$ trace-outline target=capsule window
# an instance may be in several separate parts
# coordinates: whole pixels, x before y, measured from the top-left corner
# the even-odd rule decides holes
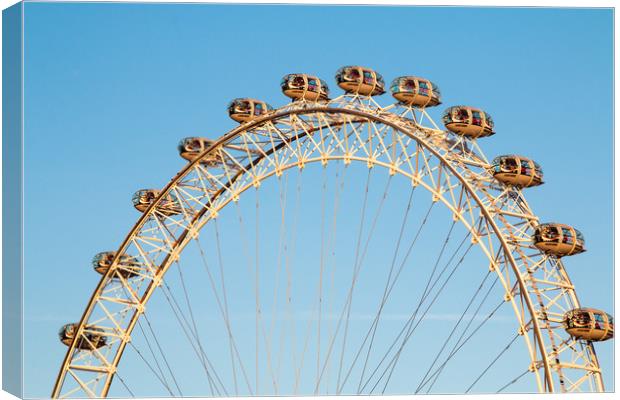
[[[554,240],[558,238],[559,237],[559,233],[556,227],[552,226],[548,226],[543,229],[542,234],[543,238],[547,239],[548,240]]]
[[[495,127],[494,126],[494,122],[491,116],[485,112],[484,114],[486,122],[487,125],[491,128]]]
[[[305,84],[304,78],[301,76],[296,76],[292,81],[292,86],[296,88],[303,88]]]
[[[591,320],[589,313],[583,312],[579,312],[575,317],[575,321],[576,325],[581,326],[588,326]]]
[[[479,111],[472,111],[472,124],[480,126],[482,125],[482,120],[481,115]]]
[[[418,83],[419,87],[419,93],[421,94],[428,95],[428,88],[429,90],[427,83],[423,81],[421,81]]]
[[[254,106],[254,115],[259,116],[262,112],[263,107],[261,103],[256,103]]]
[[[583,242],[584,240],[583,234],[579,231],[576,231],[576,236],[579,241]]]

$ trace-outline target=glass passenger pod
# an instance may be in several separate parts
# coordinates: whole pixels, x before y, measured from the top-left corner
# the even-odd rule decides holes
[[[194,160],[214,143],[212,140],[200,137],[188,137],[181,140],[178,145],[179,155],[190,162]],[[201,163],[206,165],[213,166],[220,164],[221,158],[216,152],[213,152],[204,157]]]
[[[441,104],[441,93],[438,86],[428,80],[422,78],[411,76],[405,76],[396,78],[392,81],[390,89],[393,97],[403,104],[419,107],[426,107],[435,106]]]
[[[285,95],[295,100],[299,100],[303,99],[313,101],[328,100],[329,89],[326,83],[322,80],[316,77],[305,74],[288,74],[281,79],[281,89]]]
[[[532,160],[521,156],[513,155],[503,155],[495,158],[492,162],[492,171],[494,178],[505,184],[521,187],[531,187],[543,184],[543,172],[540,166]]]
[[[614,322],[612,316],[602,311],[590,308],[578,308],[567,312],[564,316],[563,322],[566,332],[575,338],[590,341],[604,341],[612,338],[614,334]]]
[[[247,98],[236,98],[228,105],[228,111],[230,118],[240,123],[246,122],[265,114],[269,111],[274,109],[268,104],[259,100]]]
[[[345,92],[367,96],[381,95],[381,94],[385,93],[385,84],[382,76],[378,73],[368,68],[357,66],[346,66],[341,68],[337,71],[336,78],[337,83]]]
[[[82,350],[92,350],[100,348],[107,344],[107,338],[104,334],[104,330],[95,326],[85,326],[83,333],[77,341],[76,348]],[[78,329],[78,323],[70,323],[70,324],[63,325],[59,331],[59,338],[62,343],[70,347],[74,340]]]
[[[447,129],[457,134],[473,138],[484,137],[495,134],[494,127],[494,123],[492,117],[484,111],[472,107],[464,106],[453,106],[444,111],[442,119],[444,124]]]
[[[576,229],[567,225],[555,223],[545,223],[537,226],[533,237],[534,244],[537,248],[545,253],[553,255],[558,257],[574,255],[585,251],[585,241],[583,235]]]
[[[152,203],[156,200],[160,193],[160,191],[155,189],[142,189],[134,193],[132,200],[134,206],[138,211],[145,212]],[[169,193],[160,203],[157,210],[161,213],[168,216],[172,215],[181,214],[181,209],[178,200],[173,194]]]
[[[118,273],[126,279],[136,276],[140,270],[140,265],[136,258],[129,255],[123,254],[119,259],[117,266]],[[92,264],[95,271],[102,275],[105,275],[112,265],[116,252],[112,251],[100,252],[93,257]],[[117,278],[117,275],[113,275],[112,278]]]

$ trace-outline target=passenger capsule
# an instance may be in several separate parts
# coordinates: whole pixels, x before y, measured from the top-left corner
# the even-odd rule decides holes
[[[613,337],[614,333],[614,324],[612,316],[602,311],[589,308],[578,308],[567,312],[564,316],[563,322],[565,330],[574,338],[592,341],[604,341]]]
[[[495,158],[492,162],[492,171],[494,178],[505,184],[521,187],[531,187],[543,184],[543,172],[540,166],[532,160],[527,158],[515,155],[503,155]]]
[[[178,145],[179,154],[183,158],[189,161],[192,161],[215,143],[211,140],[200,137],[188,137],[181,140]],[[221,164],[221,156],[213,152],[202,159],[201,164],[212,166],[215,166]]]
[[[409,106],[426,107],[435,106],[441,104],[441,94],[438,86],[433,83],[432,82],[422,78],[411,76],[404,76],[396,78],[392,81],[390,89],[393,97],[400,102]]]
[[[385,84],[382,76],[378,73],[368,68],[357,66],[346,66],[338,69],[336,76],[336,81],[341,88],[348,93],[357,94],[367,96],[382,95],[385,91]]]
[[[285,95],[295,100],[303,99],[312,101],[323,100],[328,100],[329,89],[326,83],[322,80],[316,77],[304,74],[288,74],[281,79],[281,89]]]
[[[457,134],[473,138],[489,136],[495,134],[494,129],[494,123],[490,115],[483,111],[475,108],[464,106],[453,106],[444,111],[443,122],[447,129]]]
[[[249,121],[262,115],[273,109],[270,105],[262,101],[248,98],[236,98],[228,105],[228,111],[230,118],[240,123]]]
[[[86,326],[81,337],[77,340],[76,347],[81,350],[92,350],[100,348],[107,344],[107,338],[104,334],[103,329],[95,326]],[[76,335],[78,328],[78,323],[70,323],[61,327],[59,334],[60,342],[70,347]]]
[[[161,191],[154,189],[142,189],[134,193],[132,200],[134,206],[137,210],[142,212],[146,211],[159,195]],[[170,193],[162,200],[157,208],[159,212],[165,215],[174,215],[182,213],[177,197]]]
[[[543,252],[554,255],[558,257],[567,256],[577,254],[585,251],[585,243],[583,235],[579,231],[572,227],[567,225],[555,223],[545,223],[537,226],[533,237],[534,245]]]
[[[131,278],[137,275],[140,270],[140,265],[136,258],[132,256],[124,254],[120,258],[117,264],[117,271],[125,279]],[[105,275],[112,265],[116,252],[112,251],[100,252],[93,257],[92,263],[94,270],[102,275]],[[115,274],[112,278],[116,278]]]

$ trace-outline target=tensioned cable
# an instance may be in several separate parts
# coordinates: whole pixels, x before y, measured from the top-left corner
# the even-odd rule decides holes
[[[516,340],[520,335],[517,333],[514,337],[500,352],[483,371],[476,379],[468,388],[465,392],[465,393],[469,393],[469,392],[473,387],[486,373],[510,347]]]
[[[426,300],[428,296],[447,268],[449,264],[448,262],[444,268],[431,286],[436,271],[451,237],[452,232],[456,223],[455,219],[451,225],[445,240],[444,241],[430,275],[427,281],[419,302],[413,314],[409,324],[409,327],[402,343],[398,351],[396,352],[395,357],[391,363],[392,367],[383,389],[384,392],[391,377],[405,345],[411,335],[415,330],[426,314],[438,296],[449,279],[456,270],[460,263],[458,263],[441,288],[437,293],[435,297],[422,316],[418,321],[413,329],[411,329],[413,322],[417,317],[419,309]],[[382,378],[382,376],[371,390],[371,393]]]
[[[163,370],[156,357],[148,337],[142,328],[142,324],[140,323],[140,319],[138,319],[137,322],[141,332],[144,337],[147,346],[159,371],[161,377],[160,379],[172,397],[175,397],[174,393],[171,390]],[[139,354],[139,350],[135,346],[131,340],[129,343]],[[140,356],[144,359],[142,355]],[[145,361],[146,363],[146,358]]]
[[[199,346],[204,353],[202,346],[199,340],[199,334],[195,320],[193,311],[184,278],[179,261],[177,260],[176,262],[181,284],[188,309],[190,317],[194,331],[195,336]]]
[[[358,389],[358,393],[361,393],[364,389],[370,382],[372,378],[379,369],[394,347],[398,342],[400,338],[405,332],[410,324],[412,320],[413,314],[404,325],[400,332],[392,342],[388,349],[362,387]],[[469,235],[468,233],[463,239],[451,257],[446,264],[446,267],[444,267],[444,271],[456,256],[467,239]],[[405,260],[406,260],[411,251],[409,250],[406,255]],[[410,245],[410,250],[412,247]]]
[[[439,367],[443,368],[448,361],[473,337],[476,333],[494,314],[505,302],[502,300],[491,312],[474,330],[456,349],[454,353],[450,355],[448,359]],[[435,375],[435,379],[429,388],[427,390],[427,394],[431,389],[432,387],[437,380],[438,375]],[[433,376],[432,374],[427,380],[427,383]],[[441,371],[442,369],[437,370]]]
[[[153,371],[172,396],[175,397],[175,396],[170,387],[163,371],[148,339],[140,323],[140,321],[138,318],[137,323],[146,341],[149,351],[155,362],[156,366],[159,371],[160,375]],[[150,364],[133,343],[133,340],[128,343],[137,351],[140,356],[149,366],[153,370],[152,366]]]
[[[387,288],[390,282],[390,278],[388,275],[388,281],[386,284],[387,296],[384,290],[384,296],[374,320],[366,334],[359,349],[358,350],[341,386],[338,389],[338,393],[342,390],[352,371],[356,362],[368,339],[373,328],[378,325],[378,319],[380,318],[380,314],[394,285],[392,284],[388,291]],[[422,228],[425,224],[432,209],[434,203],[431,203],[415,236],[410,247],[411,250],[421,232]],[[408,205],[398,241],[400,243],[403,233],[407,215],[410,209],[415,186],[411,189]],[[403,261],[395,278],[394,279],[396,280],[402,271],[405,262]],[[394,266],[396,256],[395,254],[393,261],[392,267]],[[405,258],[406,259],[410,253],[410,250]],[[392,273],[393,267],[390,271],[390,276]],[[364,371],[366,367],[366,363],[365,362]],[[399,246],[397,245],[397,251]]]
[[[390,185],[392,181],[392,175],[390,175],[386,184],[377,212],[376,212],[366,241],[364,247],[361,258],[359,259],[358,268],[357,266],[356,280],[360,270],[365,258],[369,245],[381,212],[383,208],[389,189]],[[352,304],[352,298],[353,292],[351,292],[351,296],[349,299],[349,308],[348,312],[349,314]],[[339,375],[340,375],[342,369],[342,365],[340,366]],[[344,347],[345,343],[343,343],[343,351],[345,350]],[[348,314],[347,316],[347,323],[348,321]]]
[[[288,192],[288,174],[286,174],[284,178],[284,190],[281,176],[277,179],[279,188],[280,196],[279,196],[281,212],[281,218],[279,238],[277,264],[276,283],[274,289],[274,295],[272,307],[272,314],[271,323],[269,329],[269,342],[272,342],[276,317],[278,313],[278,295],[280,291],[281,278],[283,266],[283,251],[286,247],[286,199]],[[276,382],[279,381],[280,375],[281,359],[284,343],[284,335],[286,324],[282,323],[281,326],[279,338],[278,356],[275,374],[276,376]],[[276,390],[276,395],[278,395],[278,390]]]
[[[500,388],[500,389],[495,392],[498,393],[499,393],[506,389],[508,387],[515,383],[529,372],[531,372],[527,368],[524,372],[509,382],[505,385]]]
[[[433,378],[433,381],[425,393],[429,393],[443,371],[448,362],[473,335],[468,336],[460,346],[461,341],[465,336],[474,320],[472,317],[458,338],[445,361],[438,367],[434,373],[430,375],[426,382],[421,384],[420,389]],[[473,315],[477,315],[489,296],[495,286],[499,280],[499,276],[496,276],[495,279],[487,291],[474,312]],[[505,302],[501,301],[497,307],[497,308]],[[478,326],[475,331],[479,330]],[[504,266],[501,271],[506,267]]]
[[[206,256],[200,243],[199,238],[196,238],[195,241],[197,245],[204,265],[210,281],[211,287],[219,307],[221,315],[224,320],[226,327],[228,331],[229,341],[231,342],[240,365],[246,384],[251,395],[253,394],[245,368],[234,339],[232,332],[229,315],[225,313],[222,303],[217,293],[216,286],[215,282],[212,275],[206,259]]]
[[[483,297],[478,306],[474,312],[472,317],[467,324],[456,341],[446,359],[428,379],[425,383],[423,378],[415,392],[418,393],[421,388],[432,379],[434,380],[428,389],[427,389],[426,393],[428,393],[439,377],[439,376],[444,369],[448,361],[455,355],[458,350],[457,348],[459,344],[469,329],[474,320],[474,316],[478,315],[478,313],[484,304],[493,289],[499,280],[499,276],[496,276],[493,282]],[[506,267],[504,266],[501,271]]]
[[[298,219],[301,197],[301,185],[303,176],[301,168],[298,170],[296,190],[295,209],[293,221],[293,225],[290,252],[287,251],[287,255],[285,263],[287,274],[287,310],[288,318],[291,322],[291,355],[294,366],[297,366],[296,341],[296,325],[292,310],[292,281],[291,260],[296,252]],[[296,368],[295,382],[293,392],[297,395],[300,377],[299,373],[300,369]]]
[[[158,340],[155,334],[151,324],[145,312],[142,313],[142,314],[152,335],[159,350],[163,358],[165,364],[181,397],[183,396],[182,392],[179,386],[175,376],[170,366]],[[140,322],[138,320],[138,324],[142,330]],[[142,331],[145,337],[147,337],[143,330]]]
[[[440,287],[422,315],[407,334],[396,355],[389,374],[383,388],[382,393],[384,393],[391,378],[404,347],[419,325],[424,319],[428,312],[435,302],[449,281],[463,261],[473,246],[475,244],[471,243],[459,261]],[[427,297],[439,280],[446,268],[444,268],[429,291]]]
[[[129,344],[136,352],[138,355],[158,379],[167,390],[169,392],[172,397],[175,397],[173,392],[171,391],[169,387],[146,359],[135,345],[130,341]]]
[[[258,188],[256,188],[255,227],[255,272],[254,276],[255,282],[255,310],[256,314],[255,333],[255,386],[256,394],[259,395],[259,370],[258,366],[259,354],[259,333],[260,311],[259,276],[259,201]]]
[[[183,396],[182,392],[179,386],[175,376],[166,357],[149,320],[147,316],[145,311],[143,311],[142,314],[153,337],[160,353],[166,366],[181,397]],[[162,370],[152,349],[150,343],[146,334],[138,318],[137,323],[141,331],[147,342],[147,344],[162,374],[162,376],[164,375]],[[123,286],[126,295],[129,296],[127,289]]]
[[[116,371],[115,373],[114,371],[114,376],[118,377],[122,384],[129,393],[130,393],[131,397],[135,397],[134,393],[132,392],[122,378],[118,373],[118,371]]]
[[[199,347],[202,353],[197,349],[188,332],[186,327],[183,323],[183,321],[189,326],[185,316],[178,304],[166,282],[162,279],[163,286],[162,287],[162,291],[175,316],[185,335],[202,365],[207,376],[212,392],[214,388],[220,396],[221,395],[211,376],[209,369],[206,363],[211,364],[203,349]],[[178,309],[178,311],[174,308],[173,301]],[[179,312],[183,318],[183,320],[179,317]],[[167,288],[168,294],[166,291]],[[214,374],[215,376],[215,369]]]
[[[373,220],[362,254],[360,258],[356,257],[357,264],[354,268],[354,273],[352,279],[352,284],[349,291],[347,300],[345,304],[346,309],[348,305],[347,316],[347,328],[349,319],[353,293],[356,281],[363,263],[365,256],[380,214],[383,208],[392,179],[390,175],[387,182],[381,199]],[[362,213],[362,217],[365,218],[366,207],[371,168],[369,170],[365,192],[363,209]],[[340,361],[337,386],[338,388],[342,369],[342,364],[344,353],[346,346],[346,329],[343,341],[343,348]],[[324,373],[326,365],[330,358],[333,342],[331,342],[326,361],[323,366],[319,380],[318,385]],[[355,254],[359,254],[359,247],[363,222],[360,225],[360,233],[358,243],[358,250]],[[337,335],[340,325],[340,320],[334,335],[334,340]]]
[[[368,190],[372,169],[368,169],[367,177],[361,214],[357,240],[353,270],[351,289],[349,291],[349,298],[350,298],[355,282],[357,264],[363,229],[365,218],[368,195]],[[344,355],[344,350],[348,328],[348,319],[345,327],[345,331],[343,337],[343,343],[339,365],[339,371],[337,379],[337,388],[340,384],[341,372]],[[350,307],[346,307],[349,303],[347,298],[347,305],[344,306],[347,308],[347,318],[350,314]],[[332,349],[331,345],[326,356],[328,360]],[[339,320],[338,329],[340,326],[340,322]],[[337,335],[337,329],[335,336]],[[343,315],[342,313],[340,319]],[[320,377],[318,381],[320,382]]]
[[[358,387],[361,385],[368,362],[378,326],[378,323],[389,293],[390,284],[402,240],[412,203],[414,193],[416,186],[412,186],[403,219],[392,260],[383,295],[376,317],[371,326],[372,334],[368,348]],[[351,367],[343,383],[344,385],[355,363],[360,352],[358,350],[358,355],[355,357]],[[368,337],[368,333],[360,347],[360,351],[363,347]],[[426,217],[427,219],[428,214],[434,203],[432,203]],[[394,278],[397,279],[398,275]]]
[[[329,304],[328,307],[328,312],[331,316],[333,309],[332,303],[335,284],[335,280],[336,264],[335,260],[337,229],[337,219],[340,202],[340,195],[344,190],[346,168],[344,168],[341,173],[336,172],[336,178],[334,206],[332,217],[332,230],[327,248],[328,254],[327,259],[329,259],[329,255],[331,254],[333,260],[332,264],[330,282],[330,287],[328,293]],[[329,327],[327,336],[331,339],[333,328],[333,320],[330,319]],[[329,376],[331,368],[331,358],[327,365],[327,375]],[[329,394],[329,380],[326,381],[326,394]],[[340,178],[340,183],[338,183],[338,178]],[[336,165],[340,166],[340,162]]]
[[[327,176],[326,171],[326,165],[323,168],[322,202],[321,209],[321,237],[320,260],[319,285],[318,286],[318,311],[317,334],[317,349],[316,372],[316,378],[317,384],[319,379],[321,348],[321,329],[322,307],[323,297],[322,299],[323,283],[323,273],[325,265],[325,219],[326,197]],[[318,384],[317,389],[316,394],[318,390]]]
[[[469,309],[482,289],[486,281],[490,275],[492,271],[490,269],[485,275],[481,283],[478,287],[468,303],[466,307],[452,329],[446,340],[444,342],[436,356],[418,385],[415,392],[417,393],[420,387],[421,382],[425,380],[432,369],[443,352],[443,351],[456,331],[461,322]]]
[[[225,282],[223,262],[221,248],[219,231],[218,227],[217,218],[214,218],[213,221],[216,243],[217,254],[220,273],[222,294],[225,314],[226,314],[225,321],[230,321],[226,287]],[[229,339],[229,347],[231,363],[235,393],[238,397],[238,387],[236,367],[233,345],[232,333],[232,329],[229,325],[227,328]]]

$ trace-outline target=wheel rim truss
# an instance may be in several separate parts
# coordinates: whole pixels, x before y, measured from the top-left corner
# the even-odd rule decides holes
[[[488,162],[476,142],[441,130],[424,110],[398,106],[380,107],[372,98],[346,95],[325,103],[295,102],[238,127],[223,136],[173,178],[156,200],[143,214],[122,243],[109,271],[102,277],[83,314],[75,336],[88,342],[86,325],[104,328],[109,344],[93,351],[81,351],[76,348],[77,340],[69,347],[54,388],[52,397],[106,397],[124,349],[131,339],[131,333],[155,289],[162,285],[165,272],[178,259],[185,245],[198,236],[201,228],[229,203],[236,201],[245,190],[259,186],[264,178],[281,175],[288,168],[304,168],[307,164],[317,162],[324,165],[333,160],[365,162],[369,168],[383,167],[391,174],[401,174],[432,193],[434,201],[441,201],[471,233],[472,237],[489,259],[489,268],[496,272],[505,292],[505,301],[510,302],[531,360],[529,369],[534,375],[540,392],[604,391],[601,373],[592,344],[573,339],[563,330],[562,319],[565,312],[580,306],[575,291],[560,259],[543,254],[532,245],[531,237],[538,221],[518,188],[501,185],[493,179]],[[120,254],[128,254],[139,260],[138,276],[129,279],[122,274],[123,266],[119,264]],[[158,204],[170,192],[179,199],[181,214],[167,215],[158,210]],[[222,160],[217,166],[199,162],[214,153]],[[427,120],[431,127],[422,126]]]

